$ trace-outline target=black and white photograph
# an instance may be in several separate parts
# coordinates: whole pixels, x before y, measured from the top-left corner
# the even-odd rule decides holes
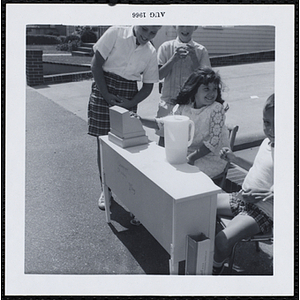
[[[222,5],[210,4],[180,5],[32,4],[6,4],[5,171],[5,295],[159,296],[288,296],[294,293],[294,135],[295,5]]]

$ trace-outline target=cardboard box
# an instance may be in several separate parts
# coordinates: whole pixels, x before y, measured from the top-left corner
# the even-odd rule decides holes
[[[110,120],[110,132],[122,139],[128,139],[143,136],[145,135],[145,131],[140,120],[134,117],[130,117],[130,112],[126,109],[118,106],[114,106],[109,108]]]
[[[201,234],[194,236],[187,235],[186,248],[186,254],[185,275],[210,275],[211,273],[209,261],[210,251],[210,246],[211,240],[202,233]]]

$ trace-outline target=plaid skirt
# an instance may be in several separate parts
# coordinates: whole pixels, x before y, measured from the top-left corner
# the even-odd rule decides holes
[[[255,220],[259,227],[262,233],[266,233],[272,230],[273,226],[273,222],[271,218],[270,218],[261,210],[254,204],[253,203],[249,203],[238,198],[238,193],[231,193],[230,196],[230,200],[229,200],[232,213],[235,216],[239,214],[249,215],[250,216]]]
[[[93,82],[91,94],[89,99],[88,110],[88,134],[95,136],[107,135],[110,129],[109,110],[110,105],[105,101],[102,95],[95,82]],[[130,100],[137,94],[138,90],[136,81],[127,80],[117,75],[112,73],[104,72],[105,81],[107,86],[108,92],[115,95],[118,95],[127,99]],[[136,112],[138,106],[135,106],[130,109]]]

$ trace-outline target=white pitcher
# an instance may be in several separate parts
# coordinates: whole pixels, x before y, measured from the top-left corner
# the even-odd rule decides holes
[[[174,164],[182,164],[187,162],[187,149],[191,144],[193,140],[195,128],[194,122],[186,116],[178,115],[171,115],[163,118],[164,124],[164,132],[165,146],[166,158],[169,163]]]

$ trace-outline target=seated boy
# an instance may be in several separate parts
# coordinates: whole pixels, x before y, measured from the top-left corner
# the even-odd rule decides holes
[[[213,275],[220,275],[223,271],[225,261],[231,253],[234,244],[244,238],[252,236],[259,233],[265,233],[272,230],[273,226],[273,180],[274,158],[274,144],[275,140],[274,123],[274,106],[275,96],[273,93],[267,100],[263,110],[263,129],[266,136],[260,147],[253,164],[244,180],[241,192],[230,194],[223,193],[218,195],[217,204],[217,215],[230,216],[234,218],[229,222],[228,226],[217,234],[215,240],[215,248],[213,270]],[[221,157],[229,161],[237,164],[249,169],[246,165],[242,165],[243,160],[233,154],[231,150],[224,147],[221,151]]]

